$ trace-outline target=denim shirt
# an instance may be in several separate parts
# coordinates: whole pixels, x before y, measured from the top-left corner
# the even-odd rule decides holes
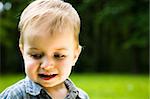
[[[34,82],[27,77],[26,78],[9,87],[3,91],[0,95],[0,99],[52,99],[42,87],[43,86],[41,86],[38,84]],[[76,87],[70,79],[66,79],[65,82],[64,82],[69,91],[66,97],[64,98],[67,99],[89,99],[88,95],[82,90]]]

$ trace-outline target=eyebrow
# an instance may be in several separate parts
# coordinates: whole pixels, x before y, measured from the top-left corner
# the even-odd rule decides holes
[[[69,50],[66,48],[57,48],[59,49],[55,49],[58,50]]]
[[[37,51],[37,48],[30,48],[28,48],[32,50],[33,49],[33,50],[36,49]]]
[[[66,48],[57,48],[59,49],[54,49],[57,50],[69,50]],[[38,50],[40,49],[34,48],[28,48],[31,50]]]

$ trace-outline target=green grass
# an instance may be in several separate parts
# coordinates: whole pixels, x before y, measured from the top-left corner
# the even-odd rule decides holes
[[[79,87],[86,91],[89,95],[91,99],[148,99],[149,93],[149,80],[148,75],[124,75],[106,74],[72,74],[71,77],[72,81]],[[23,78],[23,75],[7,75],[3,76],[0,76],[0,92],[10,85]]]

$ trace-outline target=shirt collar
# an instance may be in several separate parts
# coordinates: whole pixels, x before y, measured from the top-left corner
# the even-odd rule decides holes
[[[28,93],[34,96],[39,95],[42,89],[43,89],[41,85],[40,87],[40,85],[36,83],[31,80],[29,79],[31,78],[26,77],[25,79],[25,83],[26,93]],[[64,82],[69,91],[68,96],[69,97],[74,97],[78,95],[79,95],[80,98],[79,90],[78,92],[78,90],[74,83],[69,79],[66,79],[65,82]]]
[[[71,92],[78,92],[77,88],[73,82],[72,82],[69,78],[64,81],[66,82],[64,82],[70,93]]]
[[[81,89],[75,86],[75,85],[70,79],[66,79],[65,82],[65,84],[69,91],[67,98],[64,99],[76,99],[76,97],[79,97],[79,99],[85,99],[89,99],[87,94]],[[86,97],[87,98],[85,98],[85,97]]]
[[[26,77],[25,79],[25,83],[26,93],[28,93],[34,96],[38,95],[38,93],[39,95],[42,88],[39,84],[36,83],[31,80],[29,79],[31,78]]]
[[[69,92],[66,98],[64,99],[68,98],[66,99],[73,99],[78,96],[76,95],[79,95],[79,92],[77,88],[73,82],[69,79],[66,79],[65,82],[64,82],[69,91]]]

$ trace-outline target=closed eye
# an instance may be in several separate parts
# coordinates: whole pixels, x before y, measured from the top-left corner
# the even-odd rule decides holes
[[[41,59],[43,56],[43,54],[31,54],[31,57],[35,59]]]
[[[57,59],[64,59],[66,56],[67,55],[55,54],[54,53],[54,57]]]

